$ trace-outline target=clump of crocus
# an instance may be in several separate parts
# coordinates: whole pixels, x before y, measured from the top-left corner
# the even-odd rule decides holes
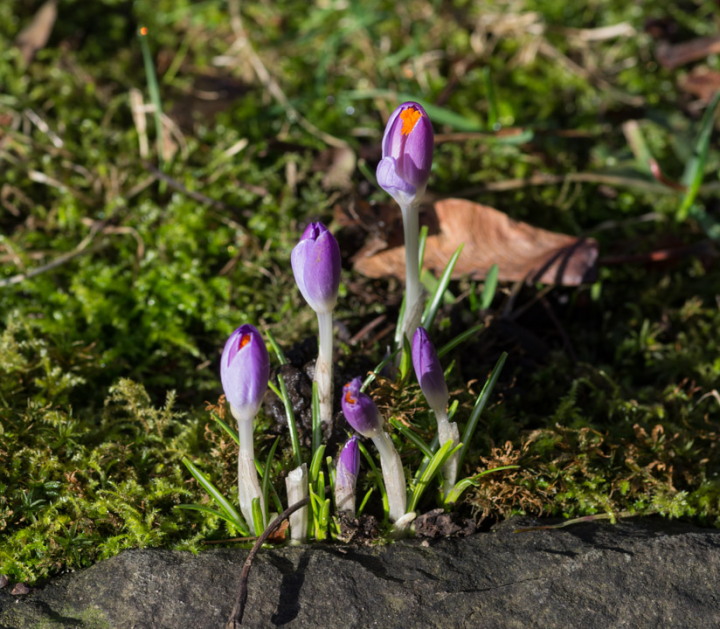
[[[377,168],[377,183],[394,198],[400,206],[403,218],[406,259],[406,286],[405,313],[401,327],[402,333],[410,339],[419,323],[423,308],[419,275],[419,228],[418,207],[424,194],[432,165],[434,135],[432,125],[426,112],[418,103],[406,102],[397,108],[388,119],[382,142],[382,159]]]
[[[361,391],[362,382],[361,378],[356,378],[343,387],[342,406],[343,412],[348,422],[357,432],[373,441],[379,452],[384,482],[388,499],[390,521],[398,522],[405,514],[407,504],[406,481],[401,460],[395,448],[389,435],[383,431],[383,420],[373,400],[366,394]]]
[[[452,441],[455,446],[459,443],[459,431],[456,423],[448,421],[447,407],[449,395],[443,371],[435,349],[429,338],[426,330],[422,327],[418,327],[415,332],[412,345],[412,356],[415,373],[426,401],[435,414],[438,426],[438,438],[440,446],[444,445],[447,441]],[[457,474],[458,454],[454,454],[443,466],[444,490],[445,497],[452,490]]]
[[[360,467],[360,454],[357,436],[354,436],[346,442],[340,454],[336,468],[335,483],[335,499],[336,507],[339,512],[347,512],[352,519],[355,515],[356,491],[356,483]]]
[[[262,514],[265,512],[263,498],[255,465],[253,439],[253,429],[254,419],[259,409],[268,386],[269,376],[269,357],[261,335],[255,327],[249,324],[245,324],[236,329],[231,335],[225,345],[221,359],[221,379],[226,398],[230,405],[231,412],[237,421],[239,438],[238,481],[240,508],[253,533],[260,535],[261,531],[254,531],[252,501],[257,497],[260,501]]]
[[[308,224],[299,242],[292,251],[291,262],[296,282],[307,303],[317,313],[319,330],[319,353],[315,370],[315,382],[317,382],[321,421],[328,422],[332,418],[333,386],[333,374],[332,357],[333,353],[332,314],[337,298],[340,279],[341,259],[338,243],[332,234],[321,222]]]

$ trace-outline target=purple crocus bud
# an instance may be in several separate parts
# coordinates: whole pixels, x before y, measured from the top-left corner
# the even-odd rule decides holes
[[[335,482],[335,500],[338,511],[349,511],[352,517],[354,516],[355,508],[355,490],[356,482],[360,467],[360,453],[357,436],[353,436],[350,440],[347,441],[340,454],[337,464]]]
[[[359,473],[360,465],[360,453],[357,436],[353,436],[345,444],[340,454],[337,467],[338,478],[351,478],[353,486],[356,478]]]
[[[383,421],[375,404],[371,398],[366,394],[360,391],[362,385],[362,381],[359,377],[346,384],[343,388],[343,393],[341,402],[343,412],[348,422],[357,432],[366,437],[372,438],[381,433],[383,425]]]
[[[430,407],[436,412],[445,413],[449,397],[448,390],[440,363],[435,349],[429,338],[426,330],[422,327],[418,327],[414,333],[412,348],[412,356],[415,373],[424,395]]]
[[[305,230],[300,240],[291,253],[291,263],[296,282],[303,296],[311,308],[317,313],[327,313],[332,311],[336,303],[340,279],[341,261],[339,246],[335,238],[321,222],[310,223]]]
[[[257,329],[249,324],[244,324],[235,330],[231,335],[225,345],[221,359],[221,380],[226,397],[237,416],[252,419],[259,409],[268,386],[269,376],[269,356],[262,338]]]
[[[402,205],[413,201],[424,192],[429,176],[432,163],[434,135],[432,125],[426,112],[418,103],[406,102],[398,107],[389,118],[382,141],[382,159],[377,168],[377,176],[378,184]]]

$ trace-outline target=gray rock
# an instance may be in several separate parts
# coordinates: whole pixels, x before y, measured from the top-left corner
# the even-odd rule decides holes
[[[409,540],[382,547],[356,547],[321,545],[261,551],[251,574],[245,622],[247,627],[330,628],[478,628],[497,629],[720,628],[720,532],[652,519],[609,524],[580,524],[558,530],[514,533],[518,520],[507,522],[487,533],[436,542]],[[132,629],[223,628],[232,607],[246,550],[214,549],[198,555],[164,550],[130,550],[85,570],[61,577],[23,597],[11,597],[6,588],[0,591],[0,629],[19,629],[47,627]]]

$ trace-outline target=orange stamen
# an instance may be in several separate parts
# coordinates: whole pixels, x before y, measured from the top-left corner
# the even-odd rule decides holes
[[[249,334],[245,334],[241,337],[240,342],[240,344],[238,349],[242,349],[243,348],[251,341],[251,335]]]
[[[140,33],[142,36],[146,36],[148,33],[148,28],[146,27],[141,27],[140,32]]]
[[[418,110],[412,107],[404,110],[399,114],[403,124],[401,131],[401,135],[409,135],[422,116],[422,113]]]
[[[350,390],[347,390],[346,393],[345,397],[345,401],[350,404],[354,404],[358,401],[354,398],[352,398]]]

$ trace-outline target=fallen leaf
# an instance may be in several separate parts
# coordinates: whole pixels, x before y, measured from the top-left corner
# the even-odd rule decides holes
[[[17,583],[11,592],[11,595],[16,596],[20,596],[30,594],[31,590],[26,584],[22,583]]]
[[[680,88],[685,91],[696,96],[703,101],[709,101],[720,87],[720,72],[709,69],[705,67],[696,67],[684,79],[679,82]]]
[[[655,51],[655,55],[660,64],[669,69],[673,69],[691,62],[703,59],[710,55],[720,53],[720,36],[710,36],[708,37],[697,38],[683,43],[673,44],[663,41],[659,42]]]
[[[36,53],[46,45],[50,37],[55,22],[57,17],[57,0],[47,0],[40,8],[35,15],[32,21],[19,33],[15,41],[16,46],[20,49],[21,54],[26,64],[29,64],[33,59]]]
[[[274,544],[280,544],[285,541],[286,533],[290,522],[286,519],[273,532],[268,538],[267,541]]]
[[[7,576],[3,574],[0,574],[0,589],[5,587],[8,583],[9,580]]]
[[[454,280],[466,274],[475,279],[483,279],[494,263],[499,265],[499,280],[514,281],[526,280],[571,286],[594,281],[597,273],[598,243],[594,240],[555,233],[513,220],[505,214],[492,208],[461,199],[448,199],[434,203],[434,209],[421,216],[420,224],[428,224],[429,228],[423,267],[437,274],[441,273],[460,244],[465,245],[452,276]],[[367,244],[353,258],[354,268],[368,277],[394,276],[401,279],[405,277],[405,246],[396,246],[368,256]]]

